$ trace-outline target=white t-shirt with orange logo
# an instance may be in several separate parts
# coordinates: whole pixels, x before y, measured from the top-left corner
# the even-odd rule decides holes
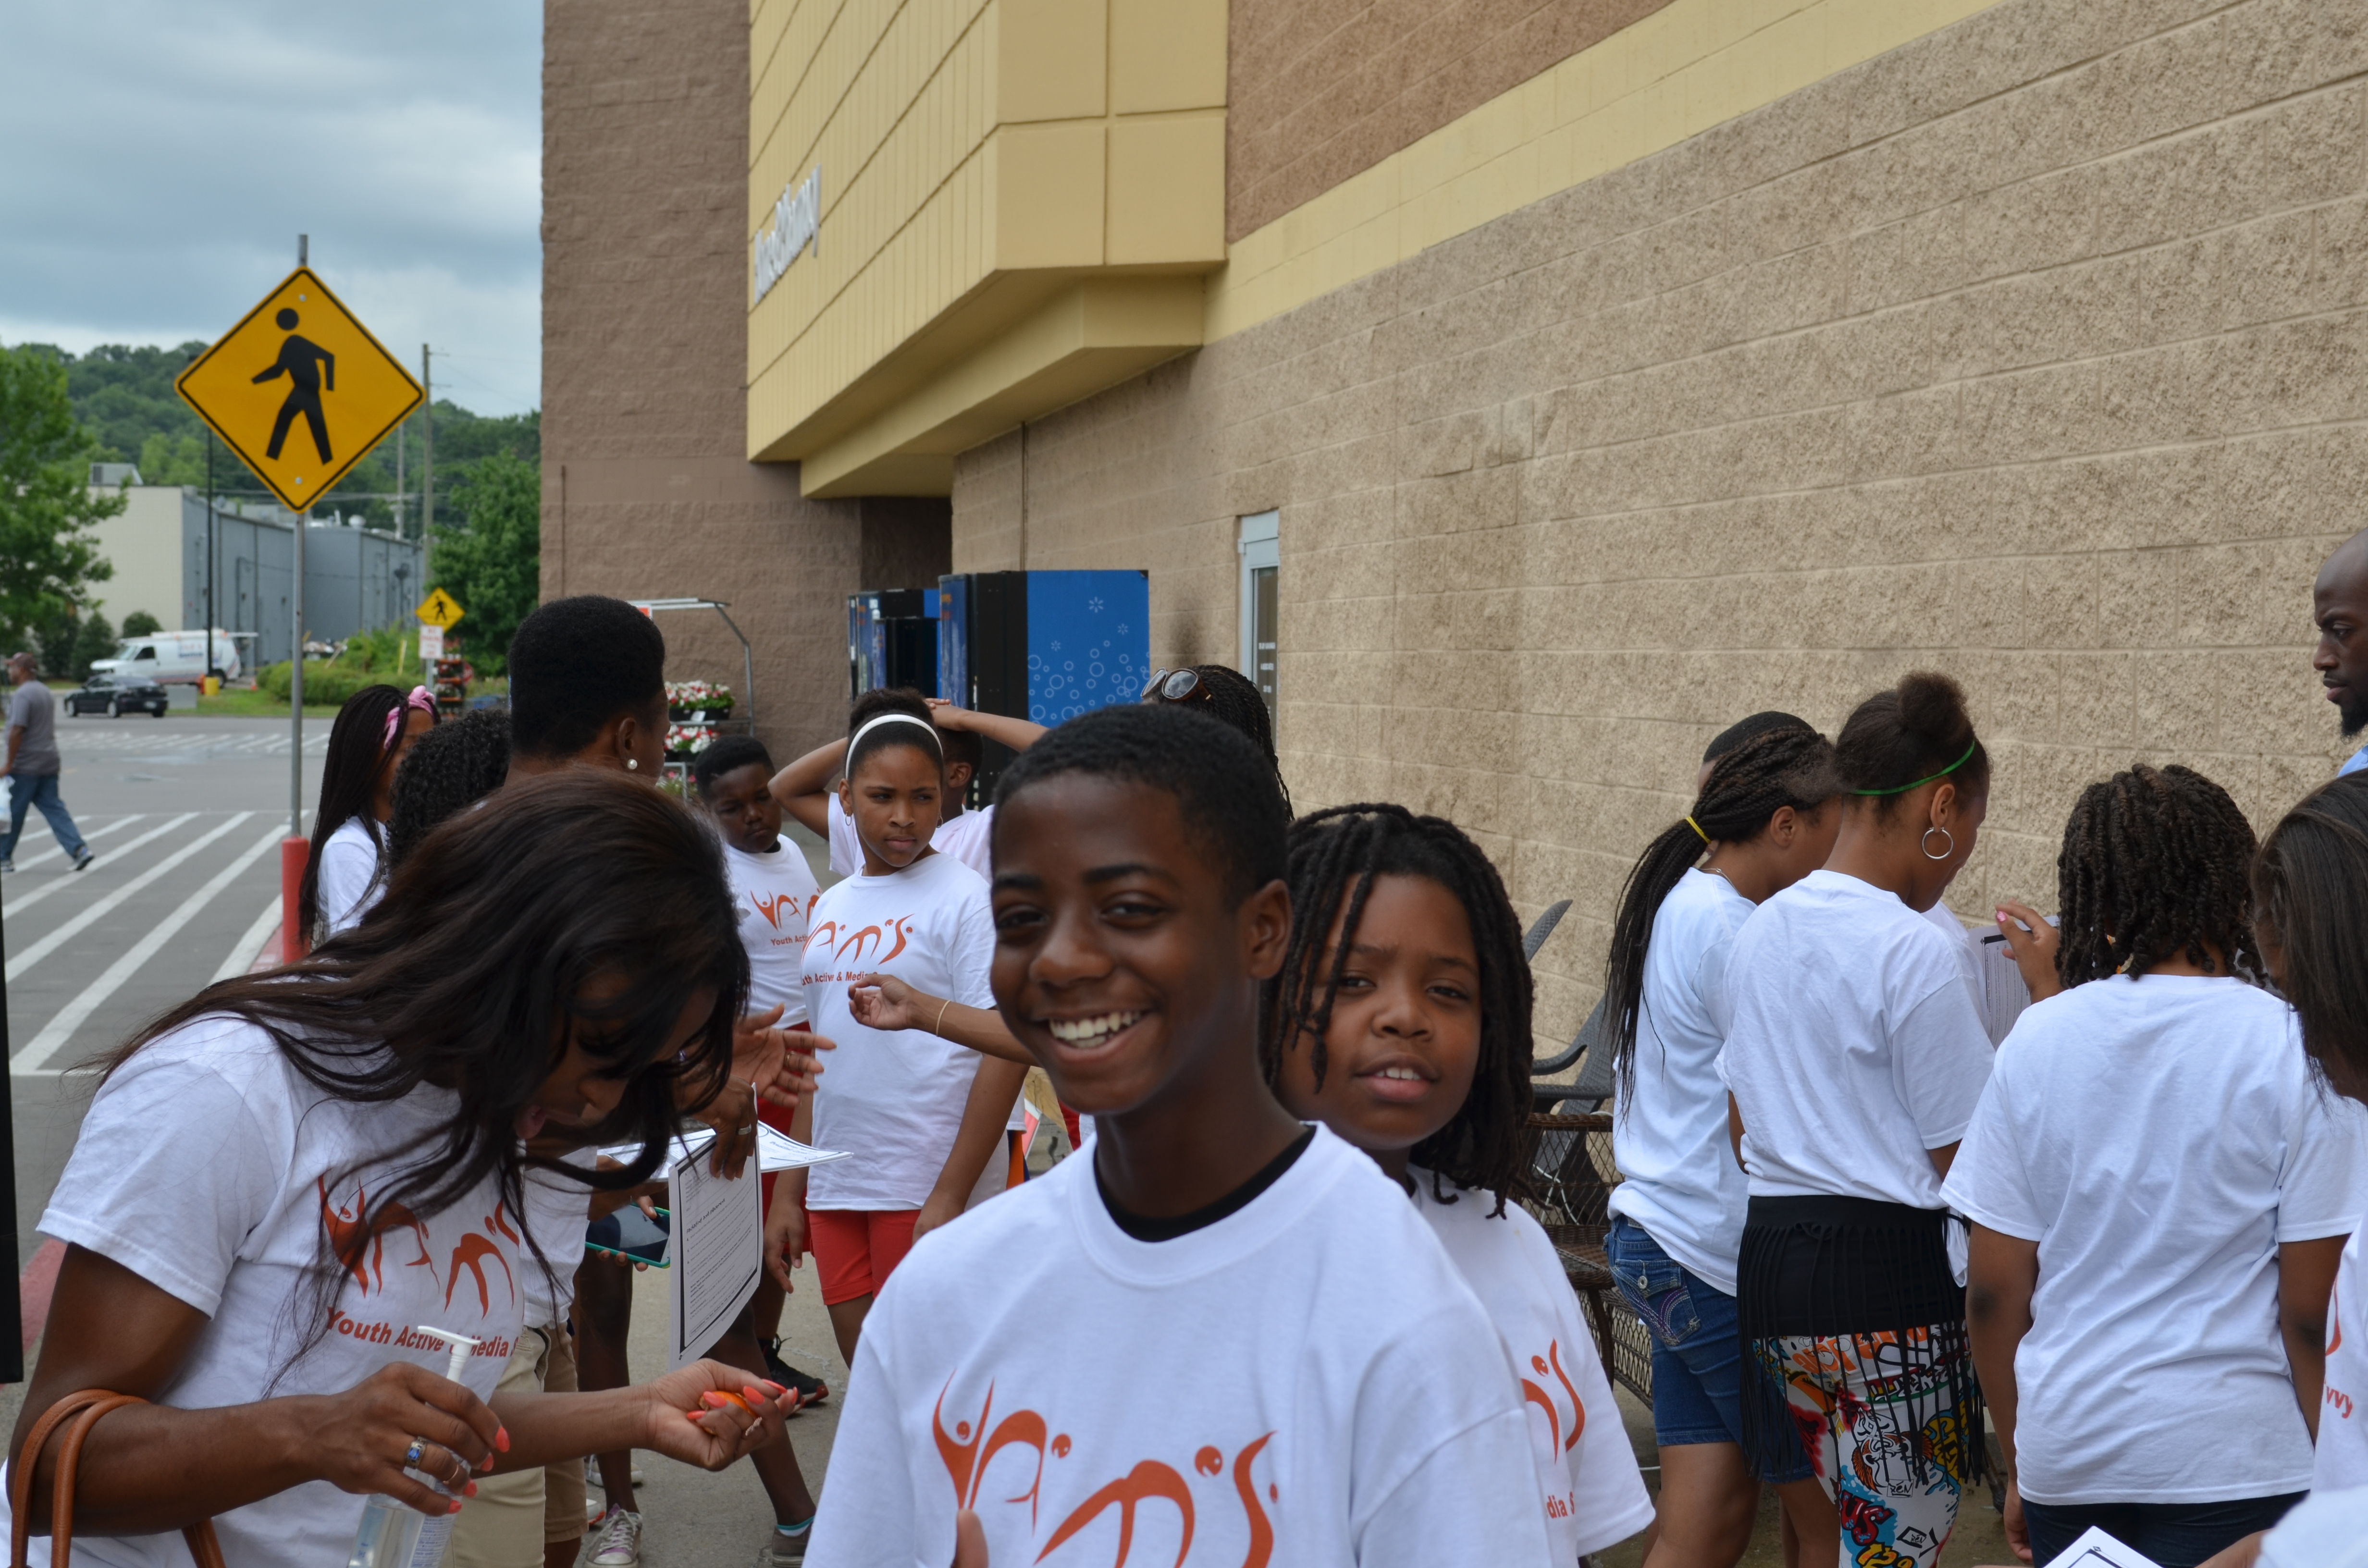
[[[808,1018],[814,1031],[837,1042],[813,1098],[815,1145],[851,1155],[811,1168],[806,1198],[810,1209],[886,1210],[917,1209],[928,1199],[951,1148],[981,1056],[921,1029],[877,1031],[857,1022],[848,1005],[848,986],[866,972],[889,973],[932,996],[985,1009],[996,1006],[989,983],[994,939],[986,881],[961,861],[939,852],[884,877],[851,876],[822,893],[810,917],[803,975]]]
[[[1435,1568],[1447,1562],[1534,1568],[1552,1562],[1519,1397],[1485,1312],[1397,1188],[1366,1156],[1323,1129],[1274,1183],[1236,1212],[1170,1241],[1138,1242],[1117,1227],[1098,1191],[1089,1158],[1076,1158],[924,1237],[881,1290],[860,1343],[809,1556],[810,1568],[902,1568],[951,1561],[956,1510],[977,1512],[994,1563],[1194,1568]]]
[[[739,934],[751,963],[750,1011],[762,1012],[780,1003],[785,1007],[779,1028],[805,1021],[807,1015],[802,975],[808,917],[821,890],[802,851],[785,838],[769,854],[758,855],[724,845],[726,868],[739,914]]]
[[[1494,1217],[1495,1195],[1449,1187],[1450,1202],[1436,1198],[1431,1173],[1411,1168],[1415,1206],[1487,1312],[1511,1359],[1525,1409],[1543,1495],[1543,1512],[1556,1562],[1567,1564],[1632,1536],[1652,1523],[1654,1511],[1592,1335],[1586,1329],[1554,1244],[1535,1220],[1514,1203]]]
[[[2342,1251],[2336,1285],[2328,1304],[2324,1388],[2318,1418],[2312,1486],[2313,1493],[2368,1486],[2368,1410],[2361,1407],[2368,1402],[2368,1278],[2363,1278],[2361,1265],[2362,1233],[2355,1229]],[[2356,1123],[2358,1108],[2347,1107]]]
[[[394,1149],[451,1114],[453,1093],[424,1085],[393,1105],[331,1100],[301,1077],[260,1028],[215,1017],[187,1025],[142,1050],[99,1088],[39,1229],[107,1257],[209,1316],[158,1403],[181,1408],[225,1407],[268,1397],[341,1392],[398,1359],[443,1374],[448,1352],[411,1332],[421,1325],[447,1329],[484,1341],[464,1369],[464,1383],[481,1398],[490,1395],[520,1331],[525,1293],[518,1224],[490,1179],[444,1213],[403,1215],[359,1249],[329,1299],[313,1294],[313,1271],[382,1203],[388,1176],[367,1159],[370,1151]],[[225,1560],[245,1568],[314,1568],[349,1556],[366,1499],[317,1481],[214,1517]],[[75,1535],[74,1562],[122,1568],[189,1562],[177,1533],[108,1539]],[[49,1562],[46,1539],[36,1544],[35,1562]],[[324,1312],[329,1326],[307,1346]]]

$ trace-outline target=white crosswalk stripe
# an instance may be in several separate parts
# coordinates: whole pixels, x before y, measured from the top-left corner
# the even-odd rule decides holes
[[[193,733],[185,730],[148,731],[136,728],[98,732],[60,731],[60,751],[69,761],[85,755],[125,755],[187,757],[223,755],[287,756],[290,743],[287,733],[225,732],[218,734]],[[329,726],[327,722],[308,724],[303,746],[307,755],[320,755],[326,747]]]
[[[101,825],[87,825],[78,821],[76,825],[87,844],[145,818],[146,813],[131,813]],[[52,848],[36,854],[16,858],[15,863],[19,872],[51,860],[64,858],[63,848]],[[37,815],[28,815],[28,833],[39,819]]]
[[[14,920],[25,910],[43,899],[64,890],[87,887],[90,883],[74,877],[59,877],[28,892],[17,893],[16,884],[6,890],[13,895],[0,904],[0,918]],[[192,820],[199,813],[189,812],[170,819],[161,825],[121,845],[108,846],[109,857],[125,855],[171,833]]]
[[[282,835],[275,826],[187,898],[54,1016],[10,1063],[11,1072],[28,1075],[56,1071],[48,1064],[60,1054],[92,1012],[118,988],[134,976],[180,930],[205,910],[237,876],[278,847]]]
[[[257,814],[243,811],[101,899],[36,942],[7,958],[4,978],[11,984],[51,953],[222,837]]]
[[[211,983],[235,977],[247,971],[258,956],[265,940],[274,934],[282,921],[283,898],[276,892],[256,919],[233,946],[229,955],[210,979]]]

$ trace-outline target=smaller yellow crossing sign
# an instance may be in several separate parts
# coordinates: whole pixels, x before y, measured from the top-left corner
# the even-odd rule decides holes
[[[313,505],[423,400],[420,385],[308,267],[300,267],[176,380],[176,391],[286,506],[301,514]]]
[[[447,630],[462,619],[465,613],[461,606],[441,588],[432,590],[416,609],[416,619],[425,624]]]

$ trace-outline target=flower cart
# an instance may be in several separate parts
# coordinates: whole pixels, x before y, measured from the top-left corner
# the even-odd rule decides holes
[[[728,601],[687,597],[627,601],[648,616],[681,611],[712,611],[732,632],[743,649],[743,680],[737,693],[725,683],[699,679],[666,683],[669,714],[666,770],[667,780],[678,790],[687,789],[690,767],[698,755],[724,734],[753,733],[755,718],[753,697],[753,652],[746,638],[728,614]]]

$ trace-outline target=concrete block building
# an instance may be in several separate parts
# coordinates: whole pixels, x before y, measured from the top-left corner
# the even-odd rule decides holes
[[[1951,903],[1970,915],[2009,894],[2052,904],[2055,842],[2077,786],[2135,758],[2184,760],[2225,782],[2262,828],[2345,750],[2308,667],[2310,578],[2325,551],[2368,518],[2368,3],[2337,0],[688,0],[659,14],[616,0],[547,4],[545,592],[711,593],[757,638],[763,731],[787,748],[827,734],[844,700],[841,597],[960,570],[1138,566],[1150,571],[1156,664],[1270,659],[1283,764],[1302,806],[1383,798],[1454,815],[1492,848],[1525,911],[1573,897],[1573,920],[1542,955],[1541,1029],[1566,1033],[1590,1003],[1616,886],[1645,837],[1681,812],[1703,742],[1734,717],[1779,705],[1832,729],[1861,694],[1918,665],[1962,678],[1998,761],[1988,829]]]

